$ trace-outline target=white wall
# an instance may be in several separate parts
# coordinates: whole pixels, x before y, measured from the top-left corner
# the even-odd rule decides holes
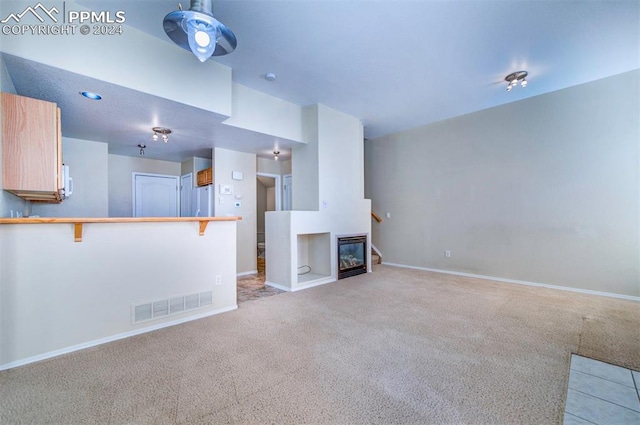
[[[38,35],[2,36],[2,51],[20,57],[143,92],[169,99],[219,114],[221,119],[231,115],[232,84],[232,69],[213,60],[201,63],[189,52],[176,46],[169,40],[161,40],[125,24],[123,34],[115,36],[81,36],[77,35],[44,36]],[[32,5],[29,1],[11,2],[11,7],[3,7],[3,11],[19,13],[27,6]],[[78,5],[75,1],[66,0],[66,10],[82,10],[88,8]],[[123,73],[122,64],[126,64],[127,71]]]
[[[390,211],[391,218],[373,226],[373,242],[381,251],[386,262],[635,296],[640,296],[640,180],[639,166],[640,146],[640,70],[616,76],[368,141],[366,145],[366,195],[372,199],[373,209],[381,215]],[[451,258],[445,258],[444,250],[451,250]]]
[[[238,84],[233,82],[232,93],[232,110],[231,117],[224,122],[224,124],[299,142],[302,140],[302,108],[298,105],[285,101]]]
[[[256,193],[257,189],[256,182],[256,155],[224,149],[214,148],[213,162],[215,189],[214,197],[215,203],[215,216],[241,216],[242,220],[238,222],[237,231],[238,238],[237,245],[237,273],[257,273],[257,242]],[[220,184],[233,186],[234,195],[220,195],[219,190]],[[232,180],[232,171],[239,171],[243,173],[243,180]],[[235,202],[241,202],[241,207],[235,207]],[[224,200],[220,204],[220,198]]]
[[[70,166],[70,175],[73,179],[73,195],[59,204],[46,204],[32,203],[31,215],[39,215],[43,217],[108,217],[108,145],[104,143],[67,138],[63,138],[62,142],[63,158],[63,164]]]
[[[306,145],[293,147],[292,152],[292,177],[293,181],[292,198],[292,209],[300,211],[318,211],[320,207],[320,179],[319,162],[320,158],[318,148],[319,140],[318,105],[313,105],[304,109],[303,114],[303,137]]]
[[[351,201],[364,199],[364,137],[362,123],[357,119],[339,111],[327,107],[323,105],[318,105],[317,110],[319,125],[319,140],[318,151],[319,173],[319,192],[321,208],[341,208],[342,205]]]
[[[108,157],[109,217],[132,217],[132,173],[137,172],[181,176],[181,162],[176,162],[164,161],[144,158],[123,156],[110,154]]]
[[[0,370],[107,340],[145,331],[170,322],[225,311],[236,308],[235,221],[210,222],[203,237],[198,235],[198,222],[142,223],[85,223],[82,243],[74,242],[72,224],[15,224],[0,225]],[[132,305],[213,290],[213,306],[132,325]],[[221,276],[222,285],[214,285],[217,274]]]
[[[262,158],[257,158],[257,171],[260,173],[276,174],[281,175],[291,174],[291,160],[284,161]]]
[[[311,285],[337,280],[337,257],[336,238],[342,235],[369,234],[371,230],[370,212],[371,208],[370,200],[364,199],[363,130],[360,120],[322,105],[305,108],[303,124],[307,145],[294,148],[292,161],[293,177],[293,206],[297,211],[270,212],[266,214],[266,278],[269,283],[290,290],[302,289]],[[297,274],[299,253],[298,235],[328,233],[329,244],[320,244],[330,252],[325,253],[325,264],[317,268],[330,271],[325,279],[320,278],[314,283],[299,282]],[[369,268],[371,253],[367,252]],[[319,258],[324,256],[314,255]]]

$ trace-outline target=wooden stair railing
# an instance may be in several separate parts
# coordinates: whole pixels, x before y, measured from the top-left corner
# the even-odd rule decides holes
[[[383,221],[383,219],[373,211],[371,211],[371,215],[378,223],[382,223]]]

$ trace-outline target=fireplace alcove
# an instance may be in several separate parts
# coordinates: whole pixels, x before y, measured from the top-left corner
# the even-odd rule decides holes
[[[297,284],[302,285],[317,281],[331,278],[331,241],[330,232],[325,233],[297,234],[298,256],[298,269]]]

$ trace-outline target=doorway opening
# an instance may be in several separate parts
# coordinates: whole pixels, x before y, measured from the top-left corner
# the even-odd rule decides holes
[[[268,211],[280,211],[282,203],[281,186],[281,176],[276,174],[262,173],[257,173],[256,191],[257,219],[257,244],[256,251],[258,259],[258,273],[265,273],[265,260],[267,253],[265,227],[266,220],[265,216]]]
[[[265,285],[266,273],[266,257],[268,254],[268,248],[266,244],[265,216],[268,211],[281,211],[281,176],[276,174],[261,173],[257,173],[256,190],[256,211],[257,223],[256,227],[257,237],[256,256],[257,254],[257,275],[249,275],[238,278],[237,283],[237,295],[238,303],[275,295],[284,292],[284,291]]]

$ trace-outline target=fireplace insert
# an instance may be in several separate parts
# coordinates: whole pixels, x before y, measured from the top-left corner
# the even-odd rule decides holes
[[[339,237],[337,242],[338,250],[338,279],[341,279],[367,272],[367,235],[359,235],[361,236]]]

